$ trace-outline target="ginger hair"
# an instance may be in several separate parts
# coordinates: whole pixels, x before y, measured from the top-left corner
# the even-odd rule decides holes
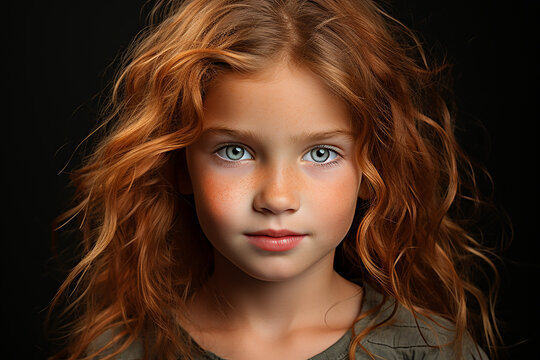
[[[211,246],[201,232],[188,196],[182,195],[174,172],[184,150],[200,135],[205,93],[214,78],[225,71],[253,75],[279,59],[310,69],[350,109],[357,138],[358,164],[363,173],[363,193],[352,228],[338,249],[342,260],[340,266],[350,279],[367,284],[416,315],[447,319],[454,324],[454,343],[458,352],[468,330],[483,347],[492,349],[498,338],[493,309],[494,291],[486,295],[473,281],[477,263],[484,263],[497,274],[488,250],[467,230],[459,216],[462,202],[480,203],[471,162],[460,148],[454,135],[454,117],[439,90],[445,65],[430,66],[418,39],[411,31],[370,0],[197,0],[157,4],[152,14],[162,19],[148,27],[132,44],[117,75],[100,129],[104,134],[82,166],[71,175],[75,190],[75,205],[58,218],[58,224],[77,219],[82,236],[81,257],[60,288],[52,304],[68,298],[65,313],[71,315],[67,345],[57,357],[72,359],[91,358],[110,350],[107,360],[126,349],[135,339],[142,339],[147,358],[172,359],[194,357],[195,348],[174,317],[182,315],[188,301],[212,271]],[[351,358],[365,335],[388,322],[388,318],[354,335],[349,351]],[[87,347],[104,331],[117,329],[109,341],[90,355]],[[478,309],[481,321],[475,323],[472,308]]]

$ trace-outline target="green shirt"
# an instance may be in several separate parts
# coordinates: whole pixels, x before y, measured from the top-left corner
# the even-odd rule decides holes
[[[403,307],[399,306],[397,311],[390,323],[374,330],[364,337],[360,343],[377,358],[386,360],[401,359],[447,360],[455,359],[456,355],[452,346],[434,347],[429,345],[447,344],[452,341],[453,335],[450,322],[437,317],[437,320],[443,327],[421,316],[418,317],[418,326],[413,315]],[[352,331],[350,328],[338,341],[322,352],[307,360],[349,360],[348,348],[352,338]],[[467,336],[463,339],[462,354],[462,359],[469,360],[483,360],[488,359],[487,355]],[[382,309],[379,313],[367,317],[355,323],[355,330],[357,334],[373,321],[381,321],[391,314],[393,307],[393,301],[386,302]],[[364,285],[364,298],[362,311],[366,311],[380,303],[382,296],[370,287]],[[143,350],[140,342],[135,342],[124,352],[115,359],[120,360],[138,360],[143,358]],[[226,360],[209,351],[202,349],[203,356],[196,360]],[[369,360],[373,359],[360,347],[356,347],[355,360]],[[103,344],[111,335],[104,335],[97,340],[95,345]]]

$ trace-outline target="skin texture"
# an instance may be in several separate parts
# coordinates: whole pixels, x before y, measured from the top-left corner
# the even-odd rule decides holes
[[[183,324],[199,345],[223,357],[235,359],[268,357],[286,359],[312,356],[324,350],[338,340],[352,324],[359,311],[361,289],[333,271],[335,249],[345,236],[352,223],[362,175],[354,160],[354,138],[351,133],[350,116],[345,105],[328,91],[320,80],[308,70],[280,61],[256,76],[248,77],[232,73],[219,75],[206,95],[202,138],[187,148],[186,156],[190,187],[194,195],[198,219],[205,234],[214,247],[215,271],[205,286],[197,295],[190,312],[194,324]],[[249,243],[245,234],[265,229],[286,229],[306,235],[296,248],[282,252],[263,251]],[[315,151],[321,146],[331,146],[327,159]],[[214,299],[218,293],[229,306],[219,309]],[[313,138],[314,133],[331,132],[326,138]],[[237,133],[208,130],[225,128]],[[239,155],[239,160],[232,159],[227,154]]]

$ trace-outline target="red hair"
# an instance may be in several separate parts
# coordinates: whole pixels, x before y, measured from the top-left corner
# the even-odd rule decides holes
[[[467,332],[480,327],[476,340],[491,350],[497,339],[493,311],[493,293],[490,299],[472,282],[478,260],[497,272],[487,250],[464,227],[458,214],[463,201],[479,202],[471,164],[459,147],[453,133],[453,117],[440,94],[439,80],[445,66],[431,68],[415,35],[370,0],[197,0],[167,4],[163,20],[146,31],[133,45],[114,85],[108,114],[101,127],[107,130],[97,146],[72,178],[76,191],[76,205],[57,220],[62,223],[77,217],[82,230],[83,256],[60,288],[53,304],[67,294],[70,300],[66,312],[74,315],[66,348],[58,357],[81,358],[94,340],[106,330],[118,330],[98,353],[113,349],[108,359],[124,350],[137,338],[143,341],[147,358],[152,354],[161,359],[191,358],[195,351],[193,345],[172,314],[182,314],[193,295],[212,270],[211,246],[202,234],[188,198],[180,194],[174,170],[183,155],[183,149],[195,141],[200,132],[205,92],[215,77],[226,71],[254,74],[274,61],[286,60],[313,71],[350,108],[357,137],[358,164],[364,176],[362,195],[352,229],[339,247],[340,267],[350,280],[366,283],[418,316],[443,317],[455,324],[454,344],[458,350]],[[385,322],[373,325],[355,336],[350,348],[351,359],[362,337]],[[471,300],[480,311],[481,323],[475,324],[471,315]]]

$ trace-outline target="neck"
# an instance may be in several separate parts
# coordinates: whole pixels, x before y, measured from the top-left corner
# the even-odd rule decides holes
[[[229,261],[218,252],[214,251],[215,266],[213,274],[205,286],[202,293],[206,300],[207,308],[218,309],[211,299],[216,297],[210,294],[216,294],[227,304],[223,308],[220,322],[230,329],[240,329],[269,338],[275,338],[291,333],[297,329],[314,328],[325,326],[343,328],[343,318],[350,319],[350,309],[348,314],[344,314],[344,308],[351,309],[351,301],[346,307],[332,306],[345,300],[354,298],[358,293],[359,288],[336,273],[333,268],[334,252],[329,254],[311,267],[297,276],[278,281],[268,281],[255,278],[247,274]]]

